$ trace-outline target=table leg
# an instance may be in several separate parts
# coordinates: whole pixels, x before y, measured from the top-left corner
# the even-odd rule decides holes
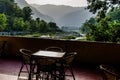
[[[30,58],[30,69],[29,76],[28,80],[31,80],[31,76],[32,70],[32,58]]]

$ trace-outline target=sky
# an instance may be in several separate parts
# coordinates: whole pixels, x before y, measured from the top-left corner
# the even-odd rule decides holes
[[[66,5],[70,6],[77,7],[87,6],[87,0],[25,0],[30,4],[38,4],[43,5],[48,4],[61,5]]]

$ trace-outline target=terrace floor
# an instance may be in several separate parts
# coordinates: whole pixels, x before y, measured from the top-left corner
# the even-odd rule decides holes
[[[0,58],[0,80],[17,80],[17,75],[18,75],[21,64],[21,61],[20,60],[12,59],[4,58]],[[102,77],[101,72],[100,74],[99,70],[97,70],[94,66],[94,68],[90,66],[85,66],[81,65],[81,66],[76,65],[73,67],[76,80],[103,80]],[[66,80],[73,80],[69,78],[69,79]],[[23,80],[27,80],[25,79],[20,79]]]

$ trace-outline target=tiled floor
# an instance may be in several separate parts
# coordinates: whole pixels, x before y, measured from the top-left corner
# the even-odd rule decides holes
[[[20,60],[11,59],[3,58],[5,59],[0,59],[0,80],[17,80],[17,76],[20,68],[20,64],[21,64]],[[88,67],[90,66],[85,67],[81,66],[77,67],[79,66],[74,66],[74,72],[76,80],[103,80],[100,73],[99,74],[99,70],[98,72],[95,68]],[[70,79],[66,79],[68,80],[72,80],[71,77]],[[26,79],[22,79],[20,80],[24,80]]]

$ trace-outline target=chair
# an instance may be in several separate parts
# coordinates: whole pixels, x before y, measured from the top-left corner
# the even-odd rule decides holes
[[[55,61],[55,60],[48,58],[44,57],[36,60],[37,66],[37,73],[36,80],[38,80],[40,77],[40,80],[50,80],[48,79],[52,80],[49,78],[53,78],[52,77],[53,66],[52,66]]]
[[[21,49],[19,50],[21,54],[20,53],[22,60],[22,64],[18,75],[18,79],[19,79],[21,72],[28,73],[29,75],[30,71],[29,67],[30,65],[30,59],[32,52],[29,50],[25,49]],[[32,71],[33,71],[35,66],[32,66]],[[36,62],[32,61],[32,65],[33,64]],[[22,70],[24,69],[25,66],[26,68],[26,70]]]
[[[51,51],[63,52],[63,49],[59,47],[53,46],[51,46],[47,48],[44,50]]]
[[[73,80],[75,80],[75,78],[72,67],[72,62],[75,57],[75,55],[78,53],[74,52],[70,52],[72,53],[67,53],[61,60],[57,61],[55,65],[56,65],[56,71],[60,72],[58,73],[60,74],[56,76],[61,80],[65,80],[65,77],[68,76],[72,76],[73,78]],[[67,72],[68,71],[72,74],[68,74]]]
[[[55,65],[54,67],[55,59],[48,58],[44,57],[40,58],[42,59],[37,59],[36,64],[37,62],[37,74],[38,74],[36,78],[36,80],[38,80],[39,77],[41,80],[45,80],[43,79],[48,80],[50,79],[51,80],[51,78],[53,78],[54,69]],[[44,50],[51,51],[62,52],[63,51],[62,48],[58,47],[54,47],[52,46],[47,48]],[[42,76],[41,77],[41,75],[42,75]]]
[[[104,64],[102,64],[98,67],[100,67],[100,70],[102,70],[105,76],[104,77],[103,76],[104,80],[120,80],[120,73],[117,69],[112,66]]]

